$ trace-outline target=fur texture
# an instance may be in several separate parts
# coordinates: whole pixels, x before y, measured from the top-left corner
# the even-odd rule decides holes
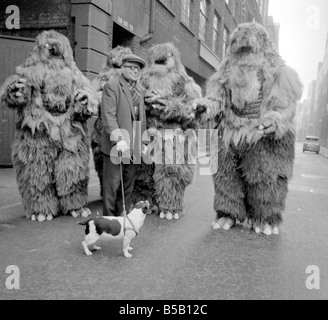
[[[94,128],[92,132],[91,139],[91,146],[92,148],[95,167],[100,182],[101,192],[101,197],[103,193],[103,155],[101,149],[101,137],[103,129],[103,125],[101,117],[101,113],[100,104],[102,97],[102,93],[104,85],[113,77],[117,77],[121,75],[122,58],[126,55],[133,53],[129,48],[118,46],[108,53],[106,63],[103,69],[95,79],[90,83],[98,93],[98,99],[99,103],[98,112],[98,116],[94,124]]]
[[[223,217],[230,217],[235,223],[237,219],[241,221],[250,219],[257,230],[274,229],[282,222],[282,213],[285,207],[285,201],[288,189],[288,182],[292,175],[294,156],[295,131],[294,120],[297,100],[301,98],[302,86],[297,74],[285,64],[274,47],[267,33],[263,27],[255,23],[246,23],[238,26],[231,36],[231,42],[226,56],[218,71],[209,79],[206,98],[202,104],[209,108],[211,116],[216,116],[218,128],[222,139],[219,148],[218,171],[213,177],[215,188],[215,196],[214,207],[219,221]]]
[[[134,201],[145,198],[158,207],[163,215],[170,219],[176,214],[176,219],[182,215],[184,208],[184,196],[185,188],[194,181],[195,165],[188,163],[188,142],[183,143],[182,148],[179,148],[181,155],[173,144],[175,140],[183,140],[185,130],[198,127],[191,101],[201,98],[201,89],[187,73],[181,62],[178,50],[172,43],[153,45],[149,52],[148,64],[141,79],[146,91],[146,100],[147,128],[155,128],[162,133],[157,144],[162,149],[158,152],[154,152],[162,159],[155,159],[155,164],[150,165],[142,164],[138,172],[135,184]],[[164,134],[165,129],[177,130],[176,138]],[[190,138],[191,143],[195,148],[195,137],[191,133]],[[176,158],[183,158],[182,164],[177,164]],[[172,151],[165,153],[165,142],[167,147]]]
[[[46,219],[50,220],[60,213],[70,213],[74,215],[78,213],[89,214],[88,210],[83,209],[87,203],[87,192],[89,173],[89,139],[87,133],[87,120],[97,109],[96,93],[90,85],[88,80],[78,69],[73,59],[73,54],[68,40],[65,36],[54,31],[44,31],[37,37],[35,46],[31,54],[24,64],[16,68],[16,75],[12,76],[5,82],[1,90],[3,102],[9,107],[17,110],[16,134],[12,149],[13,164],[16,171],[18,187],[22,197],[27,218],[36,218],[40,221]]]

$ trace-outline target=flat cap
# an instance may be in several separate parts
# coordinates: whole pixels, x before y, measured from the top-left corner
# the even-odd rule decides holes
[[[122,58],[122,62],[124,63],[127,62],[131,62],[138,63],[142,69],[143,68],[144,68],[146,64],[144,60],[140,57],[134,54],[129,54],[125,56]]]

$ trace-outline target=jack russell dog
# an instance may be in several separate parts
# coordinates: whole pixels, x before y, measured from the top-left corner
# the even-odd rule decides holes
[[[132,239],[138,235],[139,230],[142,226],[146,217],[146,215],[150,213],[149,206],[150,206],[148,201],[140,201],[135,206],[133,210],[124,218],[124,216],[117,217],[111,216],[104,216],[92,218],[78,223],[83,226],[86,226],[85,233],[86,234],[85,239],[82,243],[86,255],[90,256],[92,253],[87,246],[93,245],[93,249],[97,251],[102,249],[94,244],[101,238],[107,240],[116,239],[123,239],[123,253],[126,258],[130,258],[133,256],[128,252],[133,249],[130,245]]]

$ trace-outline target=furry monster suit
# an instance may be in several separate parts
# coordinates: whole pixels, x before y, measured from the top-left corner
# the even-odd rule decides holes
[[[113,77],[118,77],[121,73],[122,59],[125,55],[132,54],[131,48],[121,47],[123,46],[117,46],[108,53],[107,58],[106,64],[100,74],[90,83],[95,89],[98,93],[99,106],[98,109],[98,116],[94,124],[94,128],[92,132],[91,139],[91,146],[93,151],[93,155],[95,167],[100,182],[101,192],[101,197],[103,193],[103,155],[101,149],[101,137],[103,129],[103,125],[101,117],[100,103],[102,98],[102,93],[104,85]]]
[[[301,98],[302,86],[296,73],[285,64],[274,47],[263,27],[255,23],[240,24],[232,35],[227,54],[217,73],[210,78],[207,89],[207,95],[203,102],[203,106],[207,106],[213,115],[217,116],[220,141],[218,155],[217,171],[213,176],[215,188],[215,195],[214,206],[217,216],[212,228],[229,230],[238,221],[251,223],[257,233],[263,233],[267,235],[279,233],[278,227],[281,222],[288,190],[288,182],[292,176],[294,157],[295,129],[293,121],[297,100]]]
[[[195,137],[191,130],[185,131],[196,127],[195,115],[190,101],[201,97],[201,89],[187,73],[181,62],[179,53],[176,47],[170,43],[153,45],[149,52],[148,64],[142,77],[142,82],[146,92],[145,96],[147,121],[147,129],[155,128],[160,133],[160,137],[156,144],[157,150],[153,165],[142,164],[136,178],[134,200],[146,199],[159,207],[161,219],[165,217],[169,220],[181,218],[184,208],[184,193],[187,186],[192,183],[195,173],[195,165],[188,162],[188,144],[186,143],[179,148],[173,145],[175,141],[183,141],[184,136],[195,143]],[[175,132],[175,138],[170,134],[164,133],[168,128]],[[175,161],[179,156],[183,158],[181,162]],[[164,151],[167,146],[171,151]]]
[[[37,37],[35,46],[30,56],[23,65],[17,67],[16,74],[7,79],[1,90],[1,97],[6,105],[17,110],[16,134],[12,149],[12,158],[17,177],[18,186],[24,204],[26,217],[37,221],[51,220],[60,213],[67,214],[88,216],[91,212],[86,208],[89,171],[89,144],[86,121],[97,109],[96,93],[92,88],[88,81],[78,69],[73,59],[73,54],[68,39],[64,36],[54,31],[45,31]]]

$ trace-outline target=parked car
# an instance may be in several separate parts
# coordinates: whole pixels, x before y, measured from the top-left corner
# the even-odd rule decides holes
[[[320,145],[319,138],[316,136],[306,136],[303,146],[303,153],[306,151],[316,152],[318,155],[320,151]]]

